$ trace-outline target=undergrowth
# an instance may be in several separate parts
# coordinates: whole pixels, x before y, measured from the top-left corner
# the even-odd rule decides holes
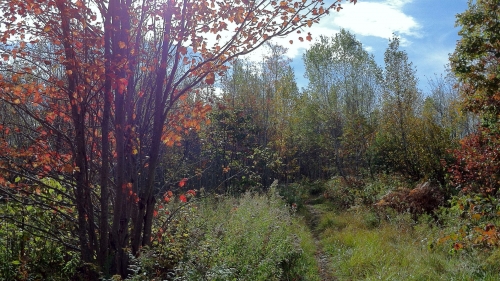
[[[267,194],[247,193],[238,198],[221,196],[206,198],[183,208],[165,228],[157,227],[158,235],[152,248],[143,250],[143,254],[133,261],[131,268],[134,274],[129,280],[313,280],[318,280],[314,255],[315,247],[309,231],[293,214],[293,210],[278,196],[275,190],[271,189]],[[166,215],[168,208],[176,208],[170,204],[159,216]],[[159,217],[157,221],[161,222],[163,218]]]
[[[492,247],[459,247],[453,234],[471,222],[444,208],[431,215],[420,215],[417,220],[410,214],[388,209],[381,210],[370,204],[386,192],[406,184],[401,182],[393,182],[390,186],[380,182],[368,183],[369,190],[358,189],[348,190],[337,178],[325,184],[324,193],[336,197],[320,201],[310,199],[318,217],[315,230],[319,235],[324,251],[331,257],[331,267],[337,280],[499,280],[500,251]]]

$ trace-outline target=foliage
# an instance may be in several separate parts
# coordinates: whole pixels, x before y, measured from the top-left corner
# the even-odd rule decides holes
[[[390,41],[384,57],[385,64],[384,79],[384,93],[382,97],[382,104],[380,120],[380,127],[377,133],[375,143],[375,163],[379,165],[385,165],[391,171],[402,173],[416,179],[422,176],[419,171],[419,153],[414,135],[417,131],[417,124],[418,114],[421,110],[422,104],[421,94],[417,88],[416,70],[408,59],[406,52],[399,49],[400,39],[394,36]]]
[[[54,216],[54,211],[32,203],[29,198],[20,196],[16,198],[10,197],[3,197],[0,203],[0,217],[2,221],[0,225],[0,280],[68,280],[75,276],[80,259],[76,249],[63,244],[71,241],[70,237],[63,237],[70,223],[58,220],[58,216]],[[51,237],[49,233],[60,233],[61,237]],[[22,201],[18,201],[20,197]]]
[[[452,184],[463,192],[472,194],[479,193],[486,196],[491,195],[496,195],[499,188],[500,155],[499,151],[500,145],[498,134],[491,134],[485,129],[480,132],[468,136],[461,140],[459,149],[454,150],[455,162],[449,164],[450,179]]]
[[[182,209],[166,227],[157,229],[158,235],[151,249],[144,249],[134,266],[136,274],[129,279],[133,280],[242,280],[279,280],[300,278],[296,280],[317,280],[310,268],[314,268],[313,247],[310,243],[311,238],[307,232],[291,214],[290,210],[276,194],[276,190],[272,189],[265,195],[247,193],[237,199],[223,196],[205,198]],[[175,205],[171,202],[158,212],[158,220],[162,222]]]
[[[356,206],[371,205],[378,201],[381,197],[389,191],[398,187],[398,185],[404,184],[400,178],[394,176],[390,177],[382,175],[373,180],[367,179],[362,180],[354,178],[347,178],[337,177],[330,180],[325,183],[325,190],[323,196],[339,210],[345,210]]]
[[[234,58],[249,53],[273,38],[290,34],[313,24],[333,10],[340,10],[340,0],[328,6],[321,0],[299,1],[169,1],[93,1],[45,0],[28,2],[15,0],[0,3],[1,17],[0,55],[4,61],[0,67],[0,105],[2,120],[0,127],[0,186],[33,193],[41,178],[51,178],[67,188],[61,195],[75,207],[76,218],[72,223],[82,263],[110,275],[116,273],[126,277],[128,256],[124,249],[130,248],[135,256],[141,247],[151,245],[153,218],[158,196],[176,184],[163,183],[157,173],[166,168],[160,166],[167,147],[178,145],[189,130],[198,131],[211,106],[203,98],[203,85],[214,85],[217,76],[223,75]],[[298,37],[298,41],[313,40],[310,33]],[[13,181],[17,177],[26,177],[26,181]]]
[[[266,146],[260,144],[259,137],[262,129],[256,121],[256,117],[246,112],[242,109],[226,107],[221,104],[209,114],[211,122],[210,125],[206,126],[200,134],[204,141],[202,157],[207,162],[206,167],[199,167],[204,170],[204,175],[199,176],[206,186],[218,187],[217,192],[230,192],[234,194],[241,194],[251,188],[266,186],[265,184],[270,178],[262,179],[266,176],[276,175],[281,164],[281,160],[277,152]]]
[[[499,87],[500,83],[498,57],[500,53],[499,38],[499,27],[496,22],[500,13],[499,0],[481,0],[477,1],[469,1],[468,9],[457,16],[457,25],[462,29],[458,32],[461,37],[457,44],[455,51],[450,58],[452,70],[459,80],[459,88],[464,100],[463,105],[464,109],[478,115],[481,121],[478,131],[463,138],[458,149],[453,150],[455,161],[448,163],[451,184],[461,191],[461,196],[455,199],[454,206],[464,219],[460,224],[460,228],[453,234],[442,239],[459,241],[454,246],[459,249],[470,246],[487,248],[498,247],[498,217],[498,205],[497,201],[499,184],[499,128],[498,123],[500,114],[499,99]]]
[[[366,152],[373,134],[374,126],[374,113],[382,90],[381,77],[382,71],[376,64],[373,56],[368,53],[354,35],[345,30],[342,30],[332,38],[321,37],[304,55],[305,75],[309,80],[307,92],[310,101],[307,115],[302,114],[304,119],[309,117],[312,124],[302,123],[299,137],[303,139],[301,148],[307,155],[306,159],[313,157],[315,149],[320,148],[324,152],[318,154],[327,156],[320,169],[331,169],[328,175],[357,176],[362,168],[367,168]],[[304,150],[312,145],[312,151]]]
[[[461,89],[465,102],[465,107],[472,112],[479,113],[483,121],[483,126],[498,134],[498,122],[500,114],[500,93],[499,88],[500,82],[498,57],[500,53],[500,47],[498,43],[500,39],[500,28],[496,22],[500,14],[499,0],[482,0],[474,1],[470,0],[467,10],[457,16],[456,25],[460,27],[459,35],[462,37],[458,42],[455,51],[450,58],[451,64],[453,71],[458,77],[461,84]]]
[[[402,188],[391,191],[380,199],[375,205],[376,207],[381,208],[389,207],[401,213],[408,213],[412,214],[414,219],[417,219],[418,215],[426,214],[433,215],[436,210],[445,203],[445,198],[444,194],[438,185],[428,182],[418,184],[414,189]]]
[[[286,185],[287,184],[282,184],[277,187],[280,195],[287,204],[297,209],[299,209],[303,207],[304,202],[307,198],[309,194],[310,188],[309,190],[310,185],[306,182],[300,183],[293,183]]]
[[[449,233],[439,238],[436,242],[438,244],[445,244],[450,245],[456,251],[469,251],[475,248],[481,249],[486,253],[495,254],[495,252],[490,250],[498,249],[500,245],[500,231],[497,229],[500,224],[500,203],[498,199],[492,196],[476,195],[463,195],[452,198],[451,203],[451,208],[445,212],[444,217],[452,221],[451,217],[460,217],[459,221],[446,222],[450,225],[454,225],[453,231],[449,231]]]

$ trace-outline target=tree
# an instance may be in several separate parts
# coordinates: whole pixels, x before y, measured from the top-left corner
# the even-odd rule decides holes
[[[1,2],[1,55],[3,59],[0,100],[23,114],[22,130],[6,124],[1,127],[3,135],[0,144],[3,153],[0,159],[0,186],[14,197],[12,190],[20,190],[36,197],[36,188],[45,188],[42,179],[49,178],[60,182],[68,192],[63,194],[76,208],[76,235],[83,265],[96,264],[104,274],[116,272],[125,277],[127,272],[128,247],[135,254],[151,242],[153,213],[156,201],[155,180],[163,145],[173,145],[180,140],[182,131],[187,127],[198,128],[197,122],[210,110],[201,100],[189,114],[181,113],[171,114],[178,101],[191,94],[195,94],[200,83],[213,84],[216,76],[223,74],[232,59],[250,52],[276,36],[284,36],[316,22],[331,10],[340,8],[340,0],[327,7],[321,0],[299,1],[173,1],[83,1],[55,0],[27,1],[14,0]],[[12,134],[25,140],[23,147],[15,145],[7,138]],[[87,278],[96,278],[93,268],[86,266]],[[62,215],[57,205],[62,202],[54,200],[56,214]],[[24,178],[17,182],[11,180],[18,177]]]
[[[225,126],[230,125],[242,131],[248,132],[245,136],[247,145],[233,145],[233,152],[238,152],[239,157],[232,157],[240,159],[233,164],[258,162],[262,165],[250,164],[251,170],[260,177],[259,183],[268,187],[275,178],[286,177],[289,156],[291,156],[286,148],[287,143],[290,139],[289,126],[294,100],[298,93],[289,59],[285,57],[287,48],[276,44],[268,43],[264,46],[269,55],[262,56],[262,62],[256,62],[237,60],[233,62],[233,68],[222,80],[223,111],[225,112],[224,120]],[[209,128],[209,135],[225,134],[229,133],[228,138],[231,144],[231,130],[222,130],[213,124],[212,128]],[[227,176],[242,169],[232,166],[230,173],[226,173]],[[256,158],[253,162],[244,159],[248,157]],[[222,115],[213,115],[218,122]],[[286,162],[281,165],[282,159]],[[241,148],[246,147],[246,152]],[[246,179],[250,176],[245,174]],[[279,171],[280,175],[275,173]]]
[[[483,127],[497,130],[500,113],[500,77],[498,73],[500,65],[500,47],[498,43],[500,40],[500,28],[498,22],[500,11],[500,1],[496,0],[478,0],[469,2],[468,10],[461,14],[457,15],[457,25],[461,27],[459,34],[461,38],[457,44],[455,51],[450,58],[453,73],[457,76],[461,85],[460,89],[465,99],[464,105],[466,109],[472,112],[480,114],[483,120]]]
[[[417,158],[418,158],[418,153],[412,134],[416,125],[416,120],[422,109],[422,102],[421,95],[417,87],[416,71],[410,61],[409,63],[407,53],[399,49],[400,41],[398,37],[395,36],[389,41],[389,45],[385,53],[384,90],[382,97],[380,124],[375,143],[379,159],[378,162],[388,166],[384,168],[398,171],[417,179],[421,176],[419,170]]]
[[[321,37],[304,56],[304,60],[306,67],[306,76],[309,80],[309,86],[308,91],[314,101],[318,103],[319,113],[324,118],[325,136],[324,140],[328,142],[323,146],[331,147],[337,173],[343,176],[357,174],[361,168],[366,167],[366,151],[375,127],[373,115],[382,91],[382,72],[375,62],[374,57],[364,50],[362,44],[350,33],[343,29],[332,38]]]
[[[473,113],[462,110],[462,100],[460,92],[460,85],[457,79],[451,71],[451,69],[447,69],[447,74],[444,76],[436,76],[432,79],[429,80],[430,96],[432,103],[433,118],[437,124],[447,131],[452,139],[460,139],[476,131],[477,122],[477,115]]]
[[[478,193],[484,195],[495,195],[500,187],[498,179],[500,178],[499,167],[500,128],[499,124],[500,116],[500,78],[499,74],[500,60],[500,25],[498,24],[500,12],[500,0],[479,0],[469,1],[468,10],[458,15],[456,24],[462,29],[458,32],[461,38],[458,42],[455,51],[450,58],[453,73],[458,77],[459,89],[464,100],[464,109],[478,115],[482,120],[478,131],[464,138],[461,142],[461,147],[454,151],[456,161],[449,165],[453,183],[467,193]]]

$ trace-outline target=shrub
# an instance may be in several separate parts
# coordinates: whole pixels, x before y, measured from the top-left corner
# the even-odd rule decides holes
[[[430,214],[444,203],[444,194],[440,191],[438,187],[427,182],[418,185],[413,189],[403,188],[392,191],[379,200],[374,206],[381,208],[389,207],[394,209],[399,212],[408,212],[414,215],[415,220],[417,215],[426,214]]]

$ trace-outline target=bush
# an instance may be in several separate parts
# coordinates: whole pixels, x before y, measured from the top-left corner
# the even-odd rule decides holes
[[[78,253],[74,250],[70,250],[60,243],[47,236],[45,232],[54,231],[56,227],[59,231],[61,241],[69,235],[66,231],[68,227],[63,226],[65,222],[53,214],[52,210],[29,204],[23,204],[17,200],[5,201],[0,202],[0,216],[2,219],[0,222],[0,280],[68,280],[72,278],[80,261]],[[30,198],[25,198],[26,202]]]
[[[376,207],[381,208],[389,207],[401,213],[406,212],[411,213],[416,220],[419,214],[432,214],[439,207],[444,204],[444,195],[438,187],[426,181],[425,183],[419,184],[414,189],[402,188],[392,191],[380,199],[375,205]]]
[[[135,272],[130,280],[280,280],[284,279],[305,280],[315,280],[310,271],[315,268],[314,259],[304,254],[303,246],[308,248],[310,255],[314,254],[311,246],[301,239],[307,239],[307,231],[301,227],[273,188],[265,195],[247,193],[237,199],[229,197],[210,197],[190,204],[181,209],[165,228],[157,227],[158,235],[152,248],[144,250],[139,258],[135,259],[131,268]],[[156,221],[165,221],[168,217],[167,213],[178,207],[175,202],[163,208]]]

